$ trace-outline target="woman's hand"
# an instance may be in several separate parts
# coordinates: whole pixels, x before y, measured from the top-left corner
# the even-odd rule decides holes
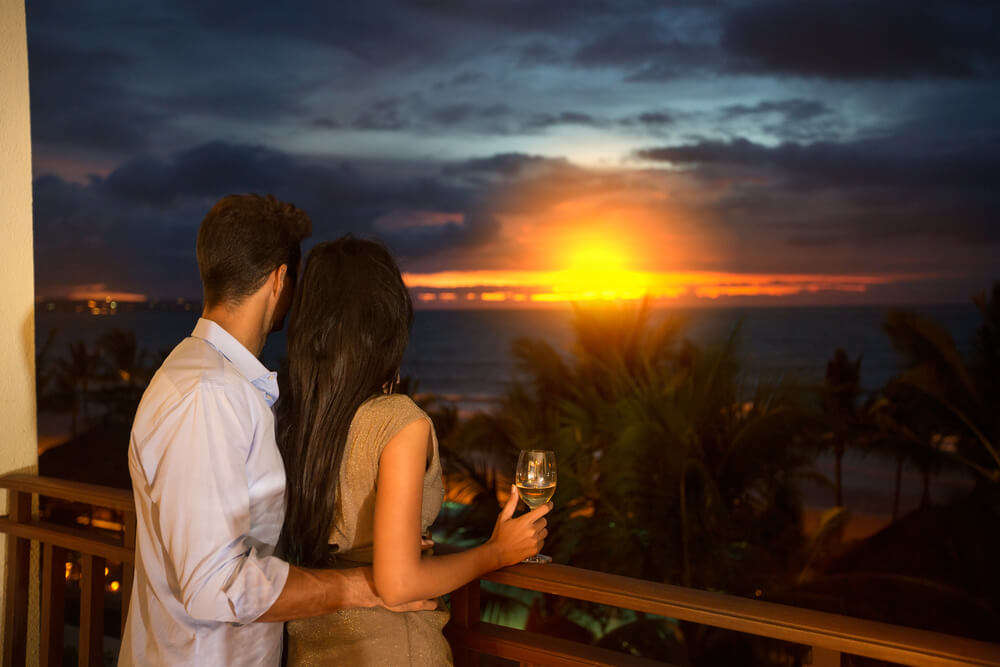
[[[542,517],[552,509],[551,501],[517,518],[512,518],[518,502],[517,488],[512,485],[510,497],[497,519],[493,533],[487,544],[495,552],[499,568],[517,563],[540,552],[548,531],[546,527],[548,521]]]

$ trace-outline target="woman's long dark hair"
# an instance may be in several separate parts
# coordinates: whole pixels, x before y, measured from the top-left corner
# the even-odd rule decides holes
[[[319,244],[310,253],[294,296],[287,340],[288,363],[277,409],[277,441],[283,457],[286,474],[286,512],[279,548],[290,563],[307,567],[324,567],[332,565],[333,556],[328,543],[337,500],[340,467],[351,422],[359,406],[395,379],[407,344],[413,316],[411,300],[394,259],[381,243],[349,237]]]

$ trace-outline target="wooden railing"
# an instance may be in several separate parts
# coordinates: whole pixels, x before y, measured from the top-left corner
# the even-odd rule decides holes
[[[45,667],[63,665],[65,592],[67,583],[66,554],[71,551],[80,553],[80,614],[78,660],[79,665],[103,665],[104,607],[106,565],[109,561],[122,563],[121,594],[121,624],[124,628],[131,590],[134,555],[135,517],[132,492],[100,486],[23,474],[11,474],[0,477],[0,489],[8,489],[8,514],[0,518],[0,531],[7,534],[7,563],[3,633],[3,667],[26,665],[28,604],[30,577],[30,544],[35,541],[41,545],[41,582],[39,642],[39,664]],[[92,527],[82,529],[48,522],[33,515],[35,497],[68,501],[111,510],[123,515],[122,528],[118,539]]]
[[[821,667],[839,667],[842,655],[857,655],[906,665],[933,666],[983,665],[1000,666],[1000,645],[954,636],[734,596],[640,580],[555,564],[540,565],[522,564],[488,574],[482,579],[501,584],[681,620],[809,646],[808,663]],[[475,653],[485,653],[524,664],[585,665],[661,664],[566,641],[557,641],[479,621],[479,580],[452,594],[452,643],[457,665],[477,664]]]
[[[111,560],[125,564],[122,580],[122,621],[123,625],[131,586],[135,527],[133,500],[129,492],[103,487],[27,475],[0,475],[0,489],[9,489],[9,515],[0,518],[0,532],[8,534],[3,666],[24,665],[26,650],[30,540],[42,546],[41,583],[40,664],[62,665],[64,569],[66,551],[78,551],[82,558],[79,664],[99,665],[103,625],[104,562]],[[533,591],[622,608],[808,646],[810,664],[825,667],[841,665],[841,655],[857,655],[908,665],[985,665],[1000,667],[1000,645],[783,605],[639,580],[555,564],[543,565],[519,565],[488,574],[484,580]],[[452,593],[452,620],[447,631],[458,666],[478,664],[479,653],[525,664],[546,665],[650,665],[659,663],[574,642],[481,622],[479,580]],[[61,499],[115,510],[124,513],[124,529],[117,540],[89,531],[47,523],[32,517],[32,496]]]

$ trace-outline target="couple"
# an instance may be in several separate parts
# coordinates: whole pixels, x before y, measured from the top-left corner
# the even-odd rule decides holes
[[[492,537],[482,546],[451,555],[432,556],[423,537],[441,507],[443,490],[437,442],[430,419],[408,397],[394,393],[412,319],[412,304],[394,260],[380,243],[349,238],[319,244],[311,251],[299,279],[300,242],[310,234],[311,222],[303,212],[270,196],[232,195],[221,199],[206,216],[197,235],[197,258],[203,284],[205,309],[191,336],[180,343],[165,360],[142,397],[132,429],[128,458],[137,512],[135,577],[119,665],[279,665],[282,653],[282,623],[288,621],[288,664],[425,665],[451,664],[451,654],[441,632],[449,612],[435,599],[494,569],[518,562],[541,549],[549,504],[515,519],[516,492],[499,515]],[[277,379],[257,358],[269,333],[281,328],[288,309],[288,376],[279,394]]]

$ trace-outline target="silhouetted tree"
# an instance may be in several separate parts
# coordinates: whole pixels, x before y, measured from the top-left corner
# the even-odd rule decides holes
[[[513,383],[497,410],[460,424],[447,444],[456,477],[492,503],[480,530],[485,534],[497,510],[496,496],[509,480],[518,450],[527,448],[552,449],[557,453],[559,477],[547,551],[564,563],[643,578],[748,594],[788,577],[791,562],[802,560],[801,505],[796,481],[814,474],[810,464],[818,449],[809,443],[818,419],[793,387],[760,385],[744,375],[739,364],[738,331],[720,344],[702,349],[683,339],[683,323],[673,318],[656,323],[647,303],[637,307],[575,310],[575,341],[567,358],[541,340],[520,340],[513,346],[522,380]],[[702,642],[716,642],[716,635],[701,634],[692,626],[685,629],[689,652],[708,655]],[[649,627],[616,630],[622,641]],[[665,648],[662,660],[675,655]]]
[[[939,415],[940,430],[933,434],[930,447],[941,454],[931,465],[946,459],[960,463],[981,483],[998,484],[1000,480],[1000,453],[998,449],[997,412],[1000,407],[992,393],[996,379],[988,377],[992,355],[998,354],[988,346],[996,344],[995,329],[996,289],[993,302],[980,301],[984,320],[977,333],[977,361],[971,367],[966,364],[950,334],[937,322],[912,312],[894,311],[890,313],[884,326],[895,348],[903,358],[905,368],[895,380],[921,394]]]
[[[835,460],[835,504],[843,507],[842,461],[847,448],[859,430],[860,424],[858,409],[858,404],[861,394],[860,377],[861,357],[854,361],[850,360],[845,350],[838,348],[833,357],[828,363],[823,388],[823,407]]]
[[[88,417],[89,392],[91,383],[97,378],[100,358],[98,352],[89,348],[84,341],[80,340],[68,344],[68,357],[59,359],[57,363],[57,380],[62,389],[69,395],[72,418],[72,434],[74,438],[78,435],[78,417],[81,410],[85,419]]]
[[[145,384],[148,370],[144,364],[145,353],[139,350],[134,332],[115,328],[104,333],[98,340],[98,347],[103,355],[104,367],[107,377],[115,382],[121,382],[131,389]]]
[[[46,396],[48,391],[49,386],[54,378],[51,355],[52,350],[56,337],[58,333],[57,329],[50,329],[43,344],[36,349],[35,365],[36,383],[36,396],[41,397]]]

